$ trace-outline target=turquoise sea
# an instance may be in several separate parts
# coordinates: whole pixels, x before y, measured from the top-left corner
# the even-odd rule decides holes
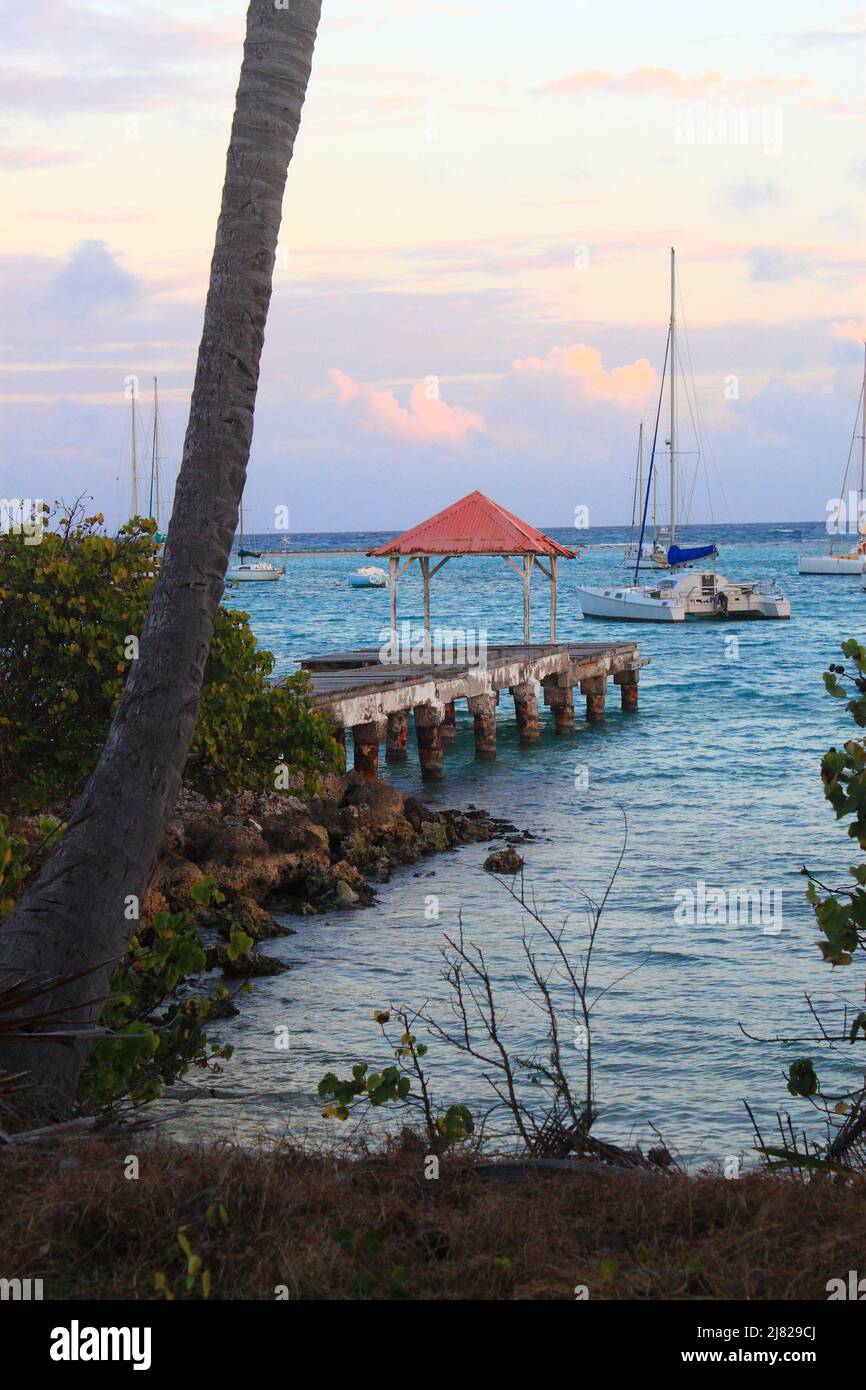
[[[821,963],[800,869],[805,863],[828,882],[839,883],[855,857],[821,792],[821,753],[850,734],[843,705],[823,691],[821,675],[846,636],[863,636],[866,595],[857,577],[798,577],[797,554],[827,545],[822,526],[806,523],[715,527],[720,571],[731,579],[778,578],[792,603],[792,622],[696,623],[673,626],[597,624],[580,619],[574,586],[623,577],[623,531],[550,532],[583,554],[560,567],[559,639],[636,639],[651,663],[642,676],[639,714],[624,717],[611,687],[605,724],[586,726],[578,699],[575,736],[557,740],[546,722],[541,743],[530,751],[518,747],[511,700],[502,696],[497,763],[475,763],[470,718],[458,705],[459,743],[447,755],[445,780],[422,793],[431,806],[480,806],[533,833],[525,849],[527,883],[548,920],[580,922],[582,892],[600,896],[620,850],[623,807],[628,817],[628,849],[598,939],[594,980],[604,996],[596,1007],[594,1037],[599,1135],[620,1142],[652,1140],[651,1124],[692,1164],[718,1163],[735,1154],[749,1161],[751,1133],[744,1097],[771,1134],[777,1109],[788,1110],[799,1129],[810,1124],[809,1106],[786,1095],[785,1072],[793,1057],[815,1054],[821,1079],[856,1074],[850,1050],[826,1061],[815,1048],[750,1041],[741,1030],[763,1037],[812,1034],[804,996],[829,1007],[846,998],[861,1008],[862,971],[833,971]],[[483,948],[498,983],[500,1023],[519,1056],[544,1050],[544,1019],[526,996],[522,913],[481,866],[488,848],[477,844],[399,871],[368,910],[288,920],[298,934],[266,945],[293,967],[281,977],[258,981],[222,1035],[238,1049],[210,1099],[188,1107],[174,1131],[189,1135],[282,1136],[329,1143],[353,1132],[322,1118],[315,1085],[328,1069],[345,1075],[354,1061],[387,1062],[372,1011],[392,1005],[423,1006],[448,1022],[440,947],[462,918],[465,935]],[[388,620],[388,591],[351,591],[346,577],[381,536],[333,534],[289,538],[292,548],[316,553],[286,556],[285,581],[227,594],[226,603],[246,609],[259,642],[274,651],[281,672],[313,652],[378,642]],[[487,629],[489,641],[522,639],[521,581],[502,560],[452,560],[433,582],[433,621],[444,626]],[[765,933],[761,923],[684,924],[675,917],[676,894],[701,883],[722,890],[760,888],[781,906],[781,931]],[[427,1061],[440,1103],[465,1102],[480,1114],[492,1099],[477,1066],[433,1041]],[[421,587],[412,572],[401,581],[401,617],[420,622]],[[546,638],[548,584],[534,577],[534,637]],[[407,765],[382,772],[407,792],[421,785],[412,748]],[[275,1047],[275,1029],[289,1028],[289,1048]],[[439,920],[429,920],[429,896],[438,898]],[[562,993],[564,1034],[572,1030]],[[575,1076],[583,1059],[573,1046]]]

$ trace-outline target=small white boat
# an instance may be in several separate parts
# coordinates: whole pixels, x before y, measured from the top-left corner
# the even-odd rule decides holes
[[[352,588],[382,588],[387,586],[387,573],[379,567],[371,566],[363,566],[349,575],[349,583]]]
[[[243,563],[228,571],[226,578],[228,582],[272,582],[281,579],[285,574],[285,568],[275,566],[266,561],[256,561],[254,564]]]
[[[659,621],[670,622],[699,619],[735,620],[750,619],[789,619],[791,615],[790,603],[775,583],[763,584],[759,581],[731,582],[713,571],[682,571],[660,580],[656,586],[614,586],[599,589],[579,588],[578,594],[584,617],[621,621]]]
[[[812,556],[799,556],[799,573],[810,575],[849,574],[863,574],[866,569],[866,550],[862,541],[854,551],[845,553],[831,553]]]
[[[828,553],[816,555],[801,555],[799,559],[799,573],[812,575],[855,574],[863,575],[866,570],[866,524],[863,519],[866,490],[866,344],[864,344],[864,375],[858,405],[857,416],[842,483],[840,501],[844,507],[846,496],[846,487],[854,446],[857,439],[857,426],[860,425],[860,472],[859,489],[856,495],[852,492],[847,500],[857,514],[856,518],[860,539],[853,548],[845,552],[834,552],[832,539]],[[849,530],[851,519],[849,515],[846,519]]]
[[[236,553],[239,563],[226,573],[226,584],[232,584],[246,582],[273,582],[282,579],[285,574],[285,566],[276,566],[261,558],[261,553],[244,549],[244,520],[243,499],[241,499],[239,510],[239,545]]]

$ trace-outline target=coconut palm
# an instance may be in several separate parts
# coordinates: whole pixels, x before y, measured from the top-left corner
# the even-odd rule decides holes
[[[197,717],[201,683],[220,600],[250,452],[258,378],[287,176],[309,77],[322,0],[251,0],[190,414],[167,543],[140,640],[140,656],[133,663],[103,751],[59,845],[0,932],[0,972],[28,981],[74,977],[53,992],[49,1007],[78,1029],[98,1019],[114,967],[136,927],[136,904],[146,890],[178,792]],[[72,1101],[87,1045],[71,1038],[31,1047],[13,1042],[0,1050],[0,1067],[8,1073],[29,1073],[34,1112],[62,1114]]]

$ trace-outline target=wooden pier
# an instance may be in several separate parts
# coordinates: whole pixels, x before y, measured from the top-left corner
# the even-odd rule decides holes
[[[379,648],[362,648],[310,657],[300,663],[312,681],[314,707],[327,713],[336,735],[345,748],[347,729],[352,731],[355,769],[371,779],[377,776],[380,745],[385,744],[387,761],[399,762],[408,756],[408,715],[412,711],[422,775],[428,779],[442,777],[444,747],[455,738],[455,701],[465,700],[474,720],[476,757],[496,758],[496,710],[502,690],[511,693],[521,743],[529,745],[540,739],[539,698],[552,710],[554,733],[565,736],[573,732],[575,690],[585,697],[587,721],[603,720],[608,681],[620,686],[622,710],[637,711],[640,668],[647,663],[635,643],[552,643],[543,645],[492,645],[487,648],[485,661],[383,662]]]

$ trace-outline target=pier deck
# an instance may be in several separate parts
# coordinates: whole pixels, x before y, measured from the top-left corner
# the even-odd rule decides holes
[[[300,662],[312,682],[314,706],[326,713],[344,747],[348,728],[352,730],[355,769],[369,777],[377,776],[380,743],[385,742],[387,761],[398,762],[407,756],[409,710],[413,714],[422,774],[429,779],[443,775],[443,747],[455,738],[455,701],[465,699],[474,718],[476,755],[481,758],[496,757],[496,707],[503,689],[512,695],[521,743],[532,744],[540,738],[538,695],[553,712],[555,733],[563,735],[573,732],[575,687],[586,697],[587,720],[603,720],[608,680],[620,687],[623,711],[637,711],[639,672],[648,659],[642,659],[637,643],[494,644],[487,647],[484,665],[475,660],[383,662],[379,648],[360,648],[317,655]]]

